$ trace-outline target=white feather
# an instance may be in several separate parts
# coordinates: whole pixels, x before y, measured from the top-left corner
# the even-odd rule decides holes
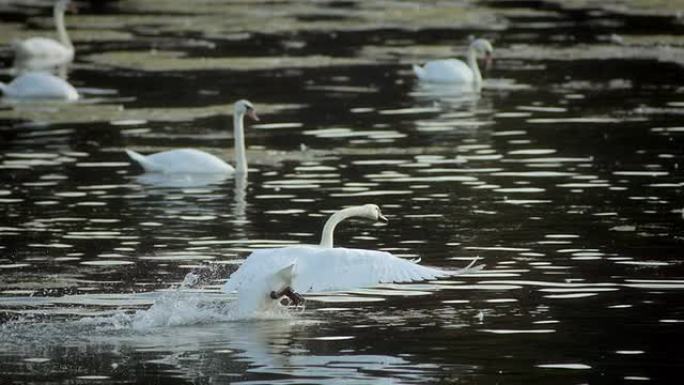
[[[378,221],[386,222],[387,218],[383,216],[378,206],[373,204],[345,208],[336,212],[327,220],[323,229],[320,246],[300,245],[280,248],[262,249],[254,251],[238,269],[229,278],[224,285],[223,291],[229,293],[238,291],[238,307],[242,314],[271,309],[279,304],[271,296],[271,292],[280,292],[288,287],[299,294],[333,291],[341,291],[371,287],[386,283],[397,283],[430,280],[462,274],[472,267],[475,261],[463,270],[448,270],[420,265],[411,261],[397,257],[387,252],[370,250],[333,247],[333,231],[340,222],[351,217],[363,217]]]
[[[414,65],[413,69],[417,77],[422,81],[426,82],[443,83],[466,84],[472,86],[476,89],[481,88],[482,79],[482,75],[477,63],[477,54],[484,54],[487,59],[490,60],[493,49],[490,42],[484,39],[475,39],[469,46],[466,55],[466,62],[456,59],[447,59],[433,60],[428,62],[422,67]]]
[[[475,75],[469,66],[462,61],[457,59],[447,59],[443,60],[435,60],[427,63],[422,67],[417,67],[421,70],[416,72],[417,76],[423,81],[434,82],[471,83],[475,82]]]
[[[41,37],[35,37],[21,41],[17,41],[13,44],[16,56],[18,60],[38,60],[40,59],[52,62],[54,64],[60,64],[72,61],[74,56],[74,51],[73,47],[68,47],[53,39]]]
[[[301,245],[280,248],[255,250],[225,284],[223,290],[227,292],[255,291],[254,284],[258,282],[273,281],[273,285],[268,287],[263,295],[282,288],[281,280],[275,280],[271,278],[275,273],[290,265],[294,265],[294,274],[290,286],[299,293],[305,293],[348,290],[376,286],[380,284],[432,280],[462,274],[464,270],[446,270],[417,264],[382,251],[345,248],[327,248],[318,246]]]
[[[19,76],[9,83],[0,87],[3,93],[4,97],[15,99],[57,99],[71,101],[77,100],[79,95],[75,88],[63,79],[45,72],[29,72]]]
[[[231,173],[235,171],[233,167],[214,155],[194,149],[176,149],[153,154],[146,156],[130,150],[126,150],[127,154],[141,166],[147,172],[174,173],[203,173],[210,174],[214,173],[218,174]]]
[[[64,14],[71,0],[56,0],[53,9],[53,17],[59,41],[53,39],[42,37],[35,37],[20,41],[13,42],[13,47],[15,51],[15,66],[19,68],[40,69],[46,69],[52,66],[64,64],[71,62],[74,57],[74,48],[67,32],[64,20]]]
[[[246,115],[254,120],[258,120],[252,104],[246,100],[239,100],[234,105],[234,111],[233,115],[234,127],[235,168],[214,155],[195,149],[180,149],[165,151],[149,155],[143,155],[131,150],[126,150],[129,157],[138,163],[147,172],[152,172],[170,174],[220,174],[225,175],[237,172],[247,173],[247,165],[244,138],[244,116]]]

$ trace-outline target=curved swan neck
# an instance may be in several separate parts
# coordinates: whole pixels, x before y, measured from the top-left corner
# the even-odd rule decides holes
[[[352,207],[345,209],[341,210],[333,214],[326,222],[324,226],[321,239],[320,246],[326,248],[333,248],[333,233],[337,224],[346,219],[350,217],[356,216],[360,216],[360,212],[363,209],[359,207]]]
[[[245,144],[244,135],[244,113],[240,113],[236,112],[233,117],[234,137],[235,166],[236,172],[241,173],[247,173],[247,165]]]
[[[59,40],[62,44],[69,48],[73,48],[73,45],[67,33],[65,25],[64,18],[65,10],[58,8],[56,5],[53,11],[53,15]]]
[[[473,73],[475,83],[479,85],[482,81],[482,77],[477,61],[477,50],[473,46],[469,46],[467,53],[467,64],[471,69]]]

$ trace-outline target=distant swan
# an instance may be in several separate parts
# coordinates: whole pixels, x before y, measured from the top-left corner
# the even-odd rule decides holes
[[[320,245],[302,245],[256,250],[246,260],[230,277],[224,285],[223,291],[228,293],[238,291],[238,304],[241,312],[251,312],[269,309],[278,304],[281,297],[285,296],[296,306],[304,301],[301,293],[347,290],[374,286],[384,283],[420,281],[453,276],[465,272],[472,264],[465,269],[455,270],[447,270],[419,265],[386,252],[371,250],[333,247],[333,232],[337,224],[350,217],[364,217],[375,221],[388,222],[377,205],[367,204],[341,210],[333,214],[326,223],[323,230]]]
[[[74,48],[72,43],[68,36],[64,22],[64,15],[66,10],[70,5],[71,0],[57,0],[54,5],[53,11],[53,15],[59,41],[53,39],[41,37],[35,37],[13,43],[15,54],[15,60],[18,65],[24,62],[40,61],[54,65],[64,64],[72,61],[74,56]]]
[[[0,90],[5,98],[16,99],[49,99],[70,101],[74,101],[78,99],[79,95],[76,89],[70,84],[64,80],[54,75],[44,72],[28,72],[17,77],[8,84],[0,83]]]
[[[492,60],[493,48],[490,42],[484,39],[476,39],[469,45],[466,58],[467,64],[460,60],[456,59],[449,59],[429,61],[423,66],[414,65],[413,68],[416,75],[421,81],[443,83],[456,83],[472,85],[476,89],[481,88],[482,76],[477,61],[477,55],[484,55],[486,66],[489,66]]]
[[[239,100],[234,105],[234,136],[235,158],[235,168],[219,158],[208,153],[194,149],[179,149],[166,151],[145,156],[131,150],[126,150],[127,154],[144,168],[145,172],[154,172],[172,174],[220,174],[247,173],[247,164],[245,150],[243,121],[245,115],[256,121],[259,121],[252,103],[246,100]]]

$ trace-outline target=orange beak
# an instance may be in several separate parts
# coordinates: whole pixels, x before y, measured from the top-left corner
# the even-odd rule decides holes
[[[485,60],[485,66],[484,66],[487,71],[492,67],[493,61],[493,56],[491,53],[487,52],[485,55],[484,62]]]
[[[256,113],[254,109],[249,109],[246,113],[246,115],[250,118],[255,121],[259,121],[260,120]]]

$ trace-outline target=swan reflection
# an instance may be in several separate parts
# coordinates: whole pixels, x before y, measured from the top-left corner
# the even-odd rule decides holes
[[[173,367],[173,372],[187,379],[218,380],[227,376],[236,378],[231,383],[262,381],[269,384],[301,382],[325,383],[372,384],[390,384],[403,383],[402,378],[412,378],[408,382],[419,383],[426,380],[434,367],[425,364],[417,365],[401,357],[386,355],[356,354],[348,348],[346,353],[332,352],[325,354],[316,354],[324,337],[319,338],[312,334],[319,331],[320,322],[293,319],[289,320],[264,320],[169,328],[149,334],[131,336],[122,340],[115,337],[105,338],[102,345],[120,345],[118,351],[150,351],[156,357],[146,360],[146,364],[159,364]],[[349,342],[337,341],[337,345],[340,349],[348,347]]]
[[[36,357],[70,372],[83,363],[72,359],[74,355],[88,352],[93,366],[101,368],[96,374],[105,378],[117,377],[121,374],[119,368],[133,371],[143,369],[138,379],[143,380],[148,374],[158,380],[161,372],[165,376],[209,383],[222,382],[229,376],[232,383],[263,383],[274,384],[307,383],[332,384],[343,382],[347,384],[378,384],[423,383],[440,371],[440,367],[426,363],[414,363],[403,357],[390,355],[356,354],[353,339],[326,335],[326,322],[293,318],[277,319],[253,319],[246,321],[202,323],[168,327],[133,328],[122,313],[106,318],[110,321],[104,324],[102,319],[84,319],[76,322],[32,323],[18,326],[0,333],[3,338],[0,344],[4,352],[14,354],[27,362]],[[155,365],[163,369],[150,370]]]
[[[475,91],[469,84],[445,83],[438,83],[416,82],[413,91],[409,94],[417,100],[422,101],[433,101],[448,105],[453,108],[475,108],[481,97],[480,92]]]
[[[146,173],[132,177],[136,182],[142,185],[150,187],[169,188],[203,187],[204,186],[221,184],[232,176],[224,174],[174,174],[152,173]]]
[[[249,223],[246,213],[248,204],[247,201],[247,188],[248,182],[246,173],[239,173],[235,175],[235,184],[233,192],[234,195],[233,216],[232,222],[239,225],[243,225]],[[239,237],[246,237],[247,235],[241,230],[241,226],[237,226],[241,231],[235,235]]]

